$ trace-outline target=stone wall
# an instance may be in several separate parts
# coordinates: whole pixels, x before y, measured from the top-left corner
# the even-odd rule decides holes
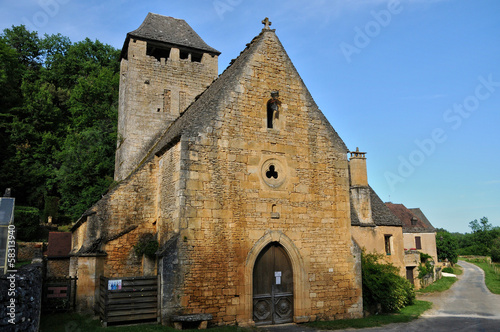
[[[42,285],[42,264],[38,263],[24,266],[15,273],[10,273],[0,276],[0,331],[9,332],[37,332],[39,328],[41,307]]]
[[[31,261],[36,255],[42,251],[43,243],[44,242],[17,242],[17,261]]]

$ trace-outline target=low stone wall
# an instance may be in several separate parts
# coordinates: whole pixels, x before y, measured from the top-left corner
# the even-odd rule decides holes
[[[42,290],[42,263],[37,263],[24,266],[15,273],[10,273],[0,276],[0,331],[5,332],[35,332],[39,330]]]
[[[22,242],[18,241],[17,244],[17,261],[30,261],[34,258],[36,257],[37,253],[42,251],[43,246],[43,242]]]

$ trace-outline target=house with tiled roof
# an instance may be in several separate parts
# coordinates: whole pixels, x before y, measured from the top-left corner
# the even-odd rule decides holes
[[[436,245],[436,231],[427,218],[419,208],[408,209],[402,204],[396,204],[388,202],[386,205],[399,220],[401,220],[403,227],[403,235],[405,251],[408,253],[415,251],[421,252],[430,255],[436,264],[438,261]],[[408,279],[411,275],[415,276],[417,273],[417,269],[420,262],[418,261],[407,259],[406,266]]]

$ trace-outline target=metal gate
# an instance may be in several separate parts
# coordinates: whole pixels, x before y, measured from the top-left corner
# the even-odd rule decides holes
[[[59,278],[47,278],[43,280],[42,303],[42,311],[47,312],[57,312],[73,310],[75,307],[76,297],[77,277],[61,277]]]

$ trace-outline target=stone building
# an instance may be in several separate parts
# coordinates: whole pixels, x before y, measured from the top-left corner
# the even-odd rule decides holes
[[[413,282],[417,289],[421,287],[420,283],[415,283],[415,280],[418,273],[417,269],[420,264],[420,252],[430,255],[436,264],[438,261],[436,243],[436,231],[424,214],[419,208],[408,209],[402,204],[386,203],[387,206],[392,212],[401,222],[403,226],[403,238],[406,255],[405,265],[407,278]],[[417,253],[416,257],[413,258],[413,253]]]
[[[358,210],[358,220],[352,220],[351,191],[358,190],[377,207],[373,215],[374,223],[386,221],[376,213],[383,205],[365,182],[357,190],[350,184],[348,149],[315,103],[267,19],[263,29],[217,79],[217,50],[207,45],[184,21],[150,13],[139,28],[127,35],[121,57],[119,128],[115,174],[118,185],[83,215],[73,227],[71,273],[78,276],[78,305],[81,310],[92,309],[98,300],[99,276],[114,278],[158,274],[160,282],[160,310],[162,323],[169,324],[173,315],[211,314],[211,324],[271,324],[362,317],[360,249],[351,238],[352,224],[371,222]],[[137,255],[134,246],[149,238],[160,244],[156,260]]]
[[[366,153],[357,150],[351,153],[349,164],[350,175],[351,211],[351,231],[353,238],[361,248],[365,249],[367,253],[373,253],[382,254],[387,262],[391,263],[399,269],[402,276],[405,274],[405,255],[403,243],[403,224],[390,210],[368,184],[366,162]]]

